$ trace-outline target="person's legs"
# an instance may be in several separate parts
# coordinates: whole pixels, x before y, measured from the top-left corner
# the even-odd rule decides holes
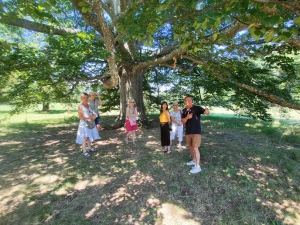
[[[187,134],[186,137],[186,144],[189,149],[190,154],[192,158],[193,159],[185,164],[189,165],[194,165],[196,164],[194,160],[195,156],[194,158],[194,154],[192,146],[192,134]]]
[[[171,127],[172,129],[172,131],[170,131],[170,145],[171,145],[173,140],[174,140],[176,132],[176,125],[172,123]]]
[[[82,144],[82,151],[85,152],[86,152],[86,140],[85,138]]]
[[[194,134],[193,136],[192,143],[193,141],[192,148],[193,154],[195,162],[196,162],[196,166],[199,167],[200,167],[200,155],[199,148],[201,144],[201,135],[197,134]]]
[[[128,145],[128,139],[131,134],[131,130],[132,132],[131,127],[129,120],[127,120],[125,121],[126,129],[127,132],[125,140]]]
[[[193,150],[195,157],[196,166],[199,167],[200,167],[200,153],[198,147],[193,147]]]
[[[96,127],[99,132],[101,127],[100,124],[100,118],[99,113],[95,120]]]
[[[168,154],[172,153],[171,152],[170,146],[166,146],[167,148],[166,147],[167,153]]]
[[[178,142],[178,147],[181,147],[181,143],[183,139],[183,125],[177,127],[178,136],[178,140],[179,144]]]
[[[193,146],[188,146],[190,153],[191,156],[193,161],[196,163],[196,158],[194,148]]]
[[[89,138],[88,137],[86,141],[88,145],[88,149],[91,149],[91,143]]]
[[[201,135],[196,134],[194,135],[193,136],[193,145],[192,147],[193,153],[195,157],[195,161],[196,165],[189,171],[192,173],[197,173],[201,171],[200,162],[200,153],[199,148],[201,144]]]
[[[88,145],[87,153],[88,152],[95,152],[95,151],[91,146],[91,142],[89,138],[87,138],[87,141],[86,141]]]
[[[88,139],[89,141],[89,138],[87,137],[85,137],[83,143],[82,144],[82,148],[83,154],[82,152],[83,156],[87,157],[90,156],[87,152],[86,149],[86,143]]]
[[[132,141],[135,146],[135,131],[134,129],[131,133],[132,135]]]

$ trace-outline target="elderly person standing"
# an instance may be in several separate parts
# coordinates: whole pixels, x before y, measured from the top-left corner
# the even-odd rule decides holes
[[[176,145],[180,148],[182,147],[181,144],[183,137],[183,125],[181,121],[181,110],[178,109],[178,102],[174,101],[176,102],[173,102],[173,109],[170,113],[171,120],[172,124],[171,126],[172,130],[170,133],[170,138],[171,144],[174,139],[176,134],[177,131],[178,139],[178,145]]]
[[[137,126],[137,122],[136,118],[140,115],[139,114],[136,107],[135,106],[135,102],[133,99],[129,99],[128,103],[128,107],[126,109],[126,122],[125,120],[127,134],[125,140],[128,145],[128,139],[131,134],[132,138],[132,141],[134,146],[136,146],[135,141],[135,132],[138,128]]]
[[[88,103],[93,112],[95,113],[97,117],[96,117],[95,121],[97,130],[99,131],[101,127],[100,124],[100,117],[98,109],[98,105],[99,106],[103,105],[103,101],[101,100],[100,95],[94,92],[93,91],[90,95],[90,97],[88,101]]]
[[[96,118],[96,116],[91,109],[88,104],[88,94],[86,93],[82,93],[81,96],[81,103],[78,108],[78,115],[80,120],[77,132],[76,143],[82,145],[83,156],[88,157],[90,156],[89,152],[94,152],[95,150],[91,148],[91,142],[100,138],[99,134],[95,126],[94,121]],[[88,127],[88,122],[91,122],[92,126]],[[86,149],[86,144],[88,145],[88,149]]]

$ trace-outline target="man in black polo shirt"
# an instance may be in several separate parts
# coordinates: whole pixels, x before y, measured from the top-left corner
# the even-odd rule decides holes
[[[186,126],[186,143],[190,151],[191,157],[192,155],[193,160],[187,163],[187,165],[194,166],[190,171],[192,173],[197,173],[201,171],[200,162],[200,153],[198,147],[200,147],[201,143],[201,126],[200,122],[201,118],[201,114],[204,114],[209,115],[210,111],[206,108],[205,109],[199,106],[196,106],[192,104],[192,97],[188,96],[186,96],[184,100],[184,101],[186,108],[182,110],[182,123],[187,125]]]

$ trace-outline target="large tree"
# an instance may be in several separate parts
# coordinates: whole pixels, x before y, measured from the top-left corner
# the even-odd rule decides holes
[[[0,23],[47,34],[51,37],[57,35],[88,39],[92,36],[94,40],[100,43],[97,47],[105,50],[86,60],[81,68],[93,67],[96,63],[101,64],[101,68],[91,79],[101,79],[105,88],[112,88],[119,85],[120,97],[120,118],[124,120],[126,100],[131,97],[135,99],[143,120],[145,113],[143,94],[143,80],[146,73],[150,71],[158,71],[164,68],[170,68],[184,74],[193,74],[204,83],[210,81],[221,86],[230,87],[239,101],[243,101],[238,93],[248,93],[248,99],[253,97],[294,109],[300,110],[300,105],[291,97],[291,93],[286,91],[286,86],[280,86],[281,82],[286,82],[285,76],[293,84],[292,88],[299,87],[299,78],[294,71],[292,76],[285,75],[281,77],[271,71],[271,66],[280,67],[276,62],[269,63],[269,70],[253,65],[249,60],[263,57],[266,61],[268,56],[273,58],[282,51],[296,51],[300,49],[299,29],[300,21],[300,1],[242,0],[214,0],[206,1],[184,0],[72,0],[68,1],[54,0],[47,1],[39,0],[1,0],[0,5]],[[74,78],[70,77],[69,81],[77,82],[81,74]],[[276,80],[279,84],[272,87],[272,80]],[[281,64],[284,74],[288,73],[286,68]],[[253,73],[254,69],[262,69]],[[89,79],[83,74],[84,79]]]

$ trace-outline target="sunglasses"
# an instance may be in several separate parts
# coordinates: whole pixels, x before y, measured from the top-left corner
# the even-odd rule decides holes
[[[129,102],[132,103],[136,103],[134,102]]]
[[[175,105],[173,106],[177,106],[179,105]]]

